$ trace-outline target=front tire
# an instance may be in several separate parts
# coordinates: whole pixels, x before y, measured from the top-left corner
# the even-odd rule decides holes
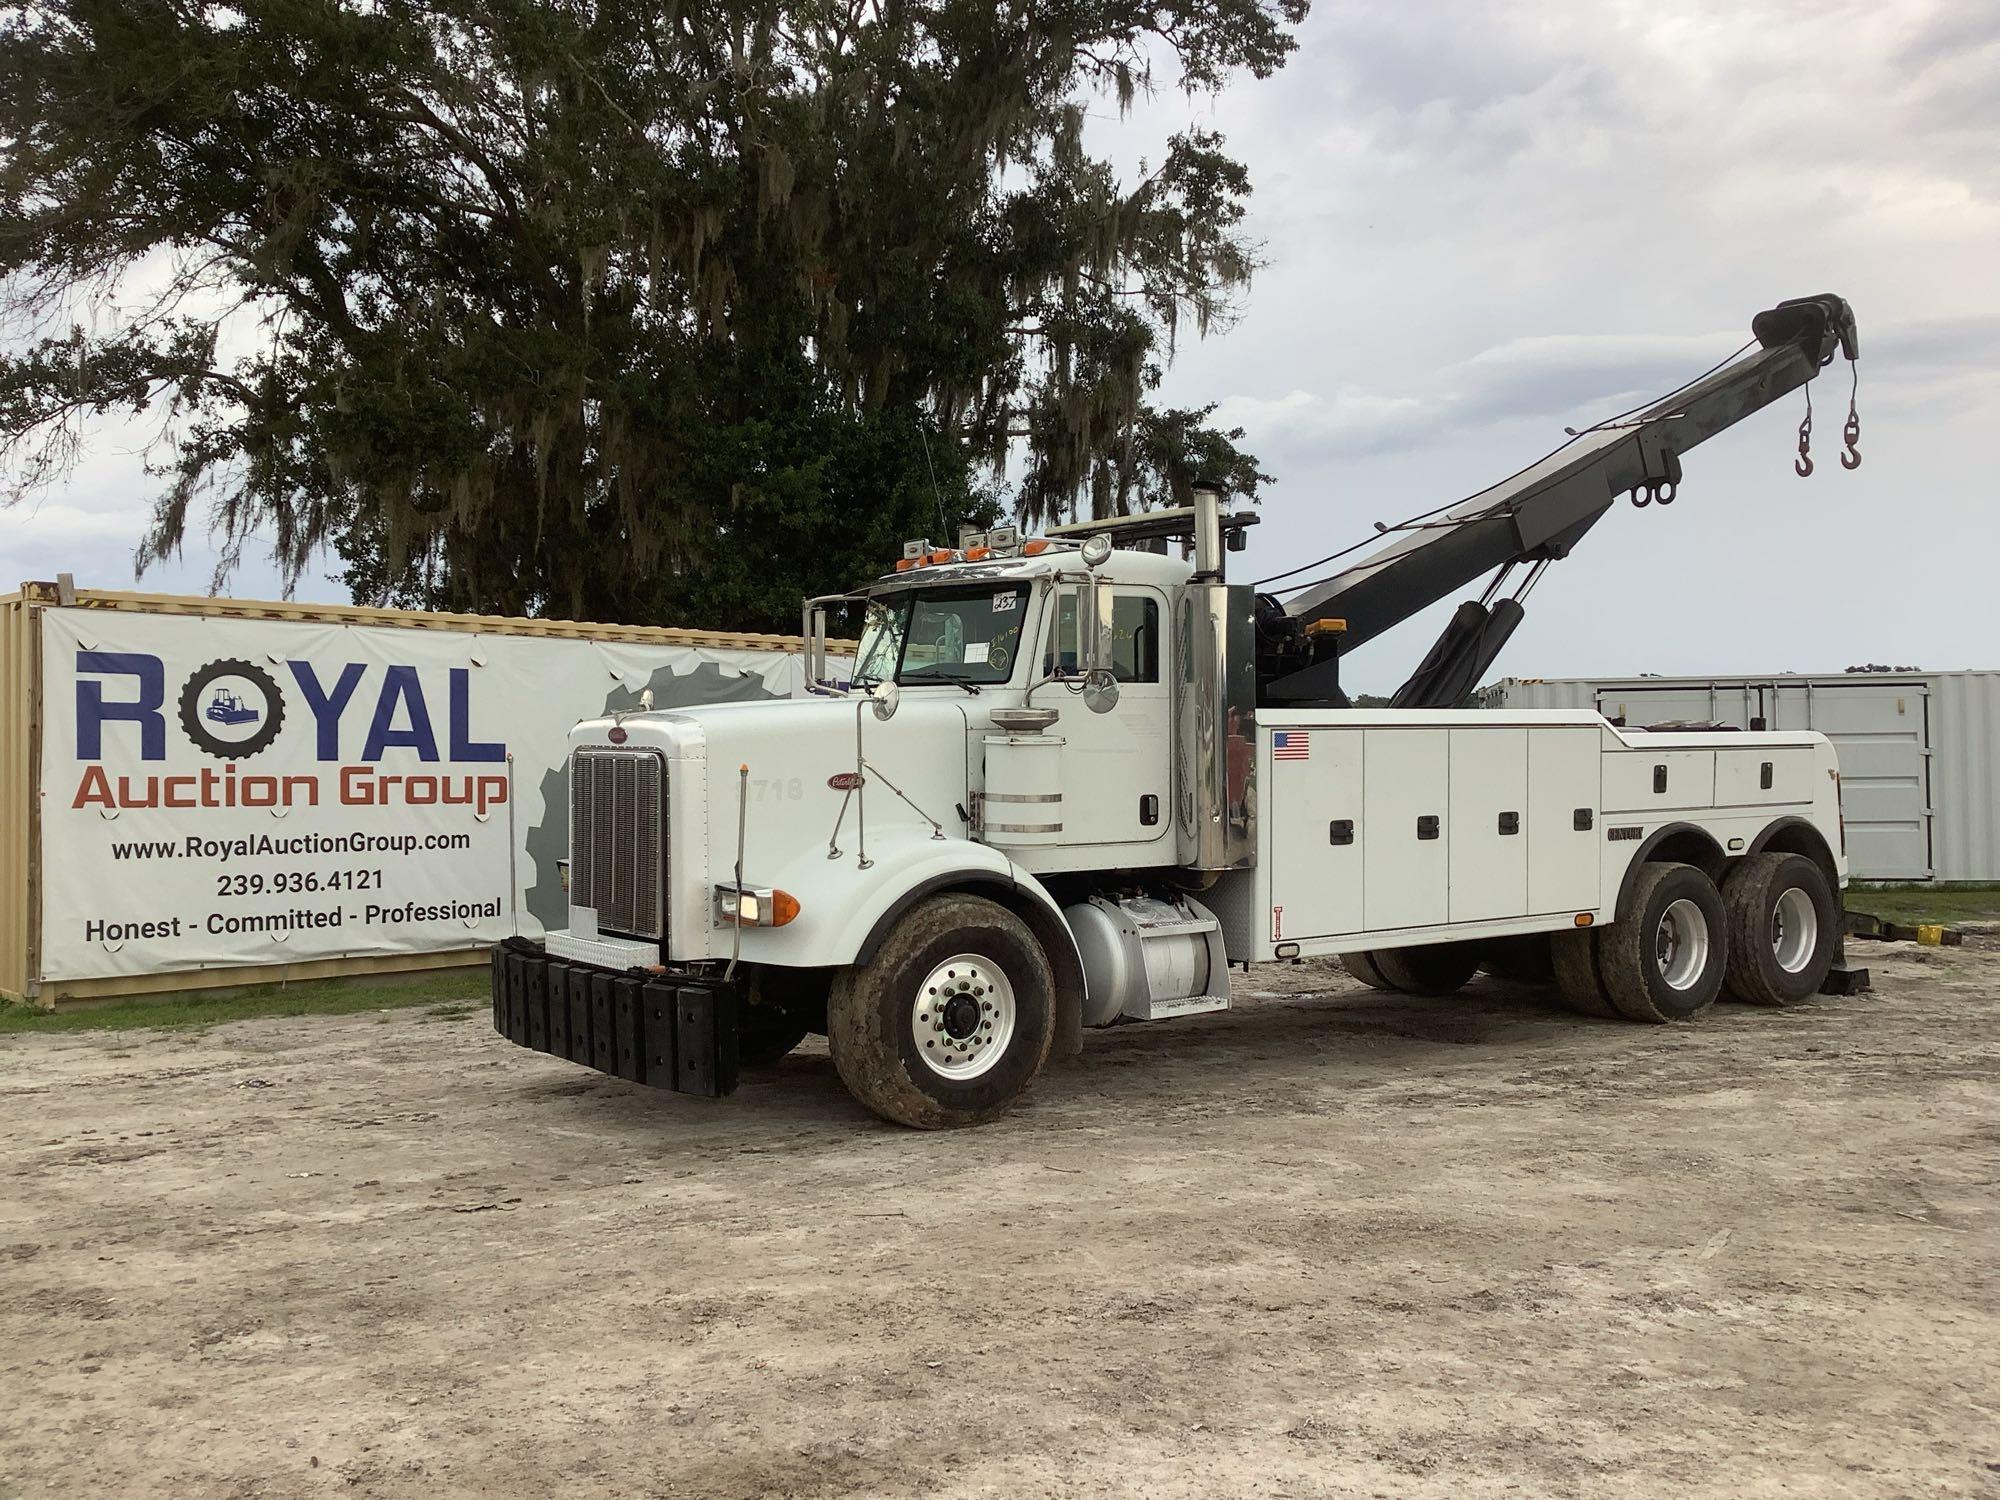
[[[1722,895],[1728,923],[1725,989],[1733,998],[1752,1004],[1784,1007],[1816,995],[1831,969],[1841,926],[1836,898],[1823,871],[1813,860],[1796,854],[1761,853],[1739,859],[1723,880]]]
[[[1049,961],[1029,928],[1009,910],[983,897],[953,892],[923,900],[901,918],[870,961],[843,970],[834,980],[828,1003],[828,1043],[836,1068],[851,1093],[871,1111],[898,1124],[930,1129],[975,1125],[999,1117],[1027,1087],[1047,1058],[1055,1035],[1054,978]]]
[[[1721,992],[1726,962],[1726,920],[1722,896],[1705,872],[1688,864],[1666,862],[1642,866],[1636,876],[1628,914],[1598,935],[1598,961],[1605,988],[1621,1013],[1636,1022],[1663,1023],[1693,1019],[1711,1006]]]

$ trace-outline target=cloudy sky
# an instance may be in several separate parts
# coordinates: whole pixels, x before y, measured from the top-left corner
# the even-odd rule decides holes
[[[1833,290],[1852,301],[1862,332],[1863,469],[1848,473],[1835,461],[1847,394],[1845,365],[1817,381],[1816,474],[1802,482],[1791,470],[1801,399],[1791,397],[1691,454],[1680,502],[1668,510],[1619,507],[1542,582],[1498,671],[1529,676],[1832,670],[1865,660],[1946,668],[1997,665],[1997,54],[1992,0],[1645,0],[1562,0],[1438,7],[1360,0],[1320,0],[1284,73],[1195,102],[1170,91],[1094,122],[1099,146],[1130,168],[1191,121],[1223,130],[1255,180],[1252,230],[1269,260],[1230,331],[1184,345],[1164,395],[1177,405],[1217,401],[1275,477],[1242,576],[1272,574],[1501,478],[1581,424],[1678,384],[1744,343],[1752,313],[1786,297]],[[131,548],[147,509],[133,432],[107,431],[71,486],[30,513],[0,514],[0,587],[66,570],[90,586],[131,587]],[[1435,610],[1356,653],[1349,685],[1384,692],[1401,680],[1442,622]],[[149,574],[146,587],[205,592],[213,559],[192,550],[181,565]],[[276,577],[251,558],[231,592],[268,596]],[[337,585],[308,577],[301,598],[341,598]]]

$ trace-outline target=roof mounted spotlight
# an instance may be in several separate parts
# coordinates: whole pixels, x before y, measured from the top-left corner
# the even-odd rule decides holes
[[[998,525],[989,529],[986,538],[991,556],[999,558],[1018,556],[1021,546],[1021,534],[1018,525]]]
[[[923,564],[932,549],[928,539],[915,539],[904,542],[902,555],[904,560],[916,564]]]
[[[1080,556],[1087,568],[1095,569],[1108,560],[1113,550],[1113,538],[1108,532],[1098,532],[1085,539],[1080,548]]]

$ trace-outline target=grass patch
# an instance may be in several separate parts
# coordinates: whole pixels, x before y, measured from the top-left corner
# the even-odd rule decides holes
[[[0,1034],[202,1028],[239,1020],[310,1015],[337,1015],[426,1006],[437,1019],[460,1019],[483,1009],[488,972],[482,968],[440,971],[390,982],[361,982],[339,979],[266,986],[219,994],[191,992],[179,998],[134,1000],[87,1009],[54,1012],[0,1002]]]
[[[1867,913],[1898,924],[1939,923],[1949,925],[1970,922],[1995,922],[2001,914],[2001,893],[1994,884],[1942,886],[1888,883],[1867,885],[1851,884],[1844,897],[1847,910]]]

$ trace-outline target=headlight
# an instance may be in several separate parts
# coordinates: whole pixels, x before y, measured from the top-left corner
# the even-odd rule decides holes
[[[719,925],[744,926],[784,926],[799,914],[800,904],[791,894],[777,889],[720,885],[715,888],[715,918]]]

